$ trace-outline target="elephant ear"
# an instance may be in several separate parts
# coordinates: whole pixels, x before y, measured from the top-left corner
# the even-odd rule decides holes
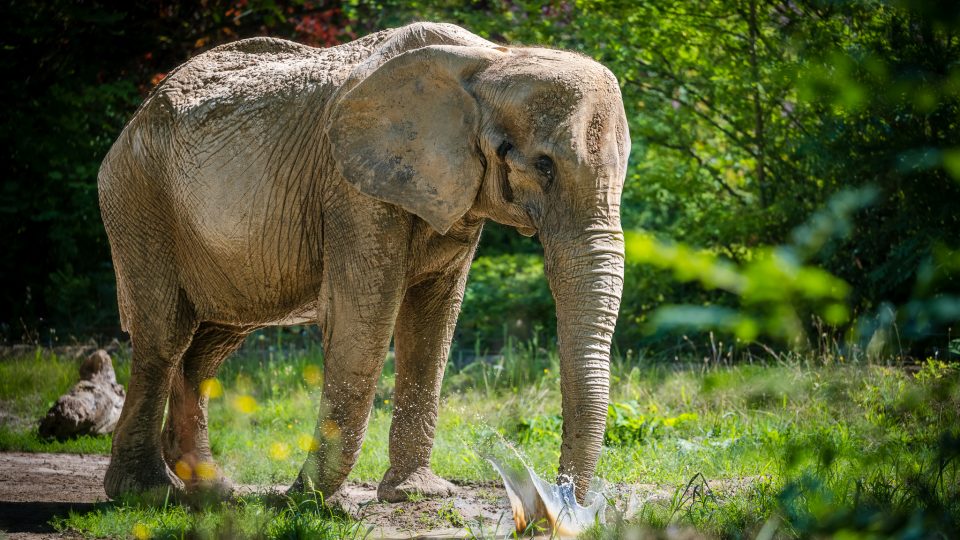
[[[336,98],[326,129],[337,169],[347,181],[363,193],[383,201],[395,204],[419,216],[443,235],[471,207],[482,182],[483,164],[476,143],[480,120],[479,103],[465,88],[465,81],[504,53],[492,48],[453,46],[428,46],[403,53],[377,66],[360,65],[349,78],[360,81],[350,88],[350,79],[341,90],[344,94]]]

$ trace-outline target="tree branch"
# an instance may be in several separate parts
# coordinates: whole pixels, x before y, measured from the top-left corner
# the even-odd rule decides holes
[[[711,166],[691,148],[687,146],[671,143],[661,139],[650,139],[650,141],[661,146],[672,149],[687,155],[697,162],[699,167],[707,171],[722,189],[735,198],[741,204],[746,204],[744,197],[723,180],[718,170]]]

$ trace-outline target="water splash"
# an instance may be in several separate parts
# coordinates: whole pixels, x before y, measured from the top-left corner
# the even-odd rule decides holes
[[[537,527],[543,527],[551,537],[575,537],[595,524],[604,522],[608,500],[604,494],[606,484],[595,476],[585,497],[586,506],[581,506],[576,499],[575,487],[572,481],[562,482],[558,485],[544,480],[537,475],[523,451],[512,441],[490,425],[478,414],[474,414],[474,423],[487,433],[478,448],[475,440],[461,440],[467,448],[473,447],[473,453],[482,460],[490,463],[503,479],[510,504],[517,533],[531,532]]]
[[[597,492],[588,491],[585,498],[586,506],[581,506],[576,499],[573,481],[567,481],[557,485],[544,481],[526,463],[518,468],[508,468],[492,458],[487,459],[502,477],[512,509],[517,532],[522,533],[542,522],[549,528],[551,535],[566,536],[576,536],[594,524],[604,521],[606,499]]]

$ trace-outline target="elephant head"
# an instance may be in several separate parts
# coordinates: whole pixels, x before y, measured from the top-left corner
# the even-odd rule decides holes
[[[420,217],[442,234],[468,212],[515,227],[524,235],[538,234],[545,250],[545,270],[557,307],[561,373],[563,428],[560,473],[573,477],[582,498],[595,470],[603,438],[609,395],[609,350],[619,306],[623,277],[623,243],[619,207],[630,141],[617,79],[599,63],[574,53],[537,48],[434,45],[412,50],[386,60],[378,57],[357,68],[332,102],[327,129],[334,161],[343,178],[365,194],[398,205]]]

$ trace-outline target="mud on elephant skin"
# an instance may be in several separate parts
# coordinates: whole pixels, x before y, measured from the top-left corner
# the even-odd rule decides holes
[[[574,478],[582,495],[593,475],[601,446],[609,392],[609,350],[622,288],[623,246],[619,207],[630,142],[617,80],[606,68],[580,54],[548,49],[500,47],[453,25],[421,23],[373,34],[342,46],[318,49],[269,38],[243,40],[207,51],[177,68],[153,92],[131,120],[104,160],[99,177],[100,204],[116,271],[121,322],[133,342],[133,361],[128,396],[116,429],[105,487],[110,496],[156,488],[188,491],[228,484],[213,464],[207,432],[207,404],[199,387],[251,331],[264,326],[316,322],[322,329],[325,352],[324,382],[315,442],[292,489],[317,489],[329,495],[338,489],[356,461],[385,355],[393,335],[397,359],[396,403],[390,433],[390,465],[378,493],[387,500],[413,493],[446,494],[451,486],[429,470],[441,382],[471,260],[485,219],[490,219],[539,236],[545,248],[545,271],[556,301],[560,343],[563,427],[560,472]]]

